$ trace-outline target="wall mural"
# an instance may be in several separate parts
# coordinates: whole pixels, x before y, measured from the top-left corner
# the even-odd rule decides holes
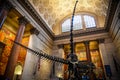
[[[22,66],[24,63],[27,51],[27,49],[25,49],[21,47],[20,46],[20,50],[18,58],[18,62],[21,62]],[[25,44],[23,45],[28,46],[29,41],[29,37],[26,37],[22,39],[22,44]]]
[[[14,34],[7,29],[6,29],[4,25],[0,31],[0,42],[4,43],[6,45],[4,49],[2,55],[1,53],[0,66],[0,75],[3,75],[4,74],[8,59],[8,58],[10,54],[11,49],[13,45],[13,41],[12,43],[9,39],[14,40],[15,38],[15,34]],[[21,48],[20,49],[20,53],[18,58],[18,62],[21,62],[19,63],[24,64],[26,54],[26,50]],[[29,41],[29,37],[25,37],[24,39],[23,37],[22,44],[23,44],[27,46]]]
[[[87,59],[86,52],[84,51],[80,52],[77,52],[76,55],[77,55],[79,60],[82,61],[86,61]]]
[[[105,76],[104,75],[103,67],[102,63],[99,52],[98,50],[94,50],[90,51],[92,62],[95,64],[96,68],[94,71],[96,75],[97,78],[100,79],[104,79]]]
[[[94,44],[93,44],[89,46],[90,48],[90,53],[92,61],[95,65],[96,69],[95,67],[94,72],[95,74],[97,79],[103,80],[105,77],[103,69],[103,67],[100,55],[99,50],[98,44],[95,44],[95,41],[94,43],[93,41]],[[87,61],[87,57],[85,47],[86,46],[82,43],[76,43],[75,48],[75,52],[78,57],[79,60],[82,61]],[[66,54],[68,54],[70,49],[70,45],[64,45],[65,57],[63,58],[66,58]],[[65,65],[64,66],[64,70],[67,70],[68,67]],[[68,77],[66,76],[68,75],[64,75],[64,78]]]
[[[3,26],[1,30],[0,31],[0,42],[4,43],[6,45],[1,56],[0,67],[0,75],[3,75],[7,64],[8,58],[9,54],[10,56],[10,51],[12,47],[13,43],[7,39],[11,39],[14,40],[15,36],[16,35],[12,33]]]

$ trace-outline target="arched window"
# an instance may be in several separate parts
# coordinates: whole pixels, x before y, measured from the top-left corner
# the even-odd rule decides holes
[[[82,28],[82,20],[81,15],[78,15],[74,17],[73,26],[74,27],[73,30],[83,29]]]
[[[84,14],[80,14],[82,15],[75,15],[74,17],[73,26],[73,30],[77,30],[87,28],[97,27],[96,26],[95,18],[92,16]],[[71,23],[71,18],[69,18],[65,20],[62,24],[62,32],[65,32],[70,31]]]
[[[87,28],[96,27],[95,21],[94,17],[87,15],[82,16],[84,17],[85,27]]]
[[[66,19],[62,25],[62,32],[65,32],[70,31],[70,21],[72,20],[68,19],[67,20]]]

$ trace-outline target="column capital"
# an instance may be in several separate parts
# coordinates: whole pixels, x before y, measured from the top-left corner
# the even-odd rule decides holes
[[[24,17],[20,17],[19,19],[18,17],[19,24],[22,24],[26,25],[28,22],[28,20]]]
[[[58,46],[57,44],[58,48],[63,48],[65,46],[63,44],[59,44]]]
[[[37,34],[41,33],[35,28],[31,28],[33,29],[30,29],[30,33],[33,34],[39,35]]]
[[[99,44],[102,43],[104,43],[105,40],[103,39],[99,39],[97,40]]]
[[[2,8],[8,11],[12,9],[14,6],[7,0],[1,0],[0,4]]]
[[[86,45],[90,45],[89,44],[90,41],[84,41],[85,46]]]

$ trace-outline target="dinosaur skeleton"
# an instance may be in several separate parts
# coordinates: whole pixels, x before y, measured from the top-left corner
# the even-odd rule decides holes
[[[71,52],[68,56],[67,59],[60,58],[55,56],[52,56],[47,54],[42,51],[39,51],[39,52],[25,46],[15,41],[12,41],[18,45],[21,45],[19,46],[23,47],[28,50],[32,52],[36,55],[37,55],[41,58],[42,57],[48,60],[50,60],[54,62],[62,63],[63,64],[67,64],[68,66],[68,71],[66,72],[69,72],[68,79],[66,80],[81,80],[81,75],[79,74],[86,73],[86,74],[92,71],[95,67],[93,63],[92,62],[88,62],[78,61],[76,54],[72,53],[74,52],[73,49],[73,32],[72,34],[73,28],[73,23],[75,10],[78,0],[76,0],[76,1],[73,12],[71,22],[70,38],[70,45],[71,49],[70,47]]]
[[[74,57],[75,55],[73,55],[71,57],[73,56],[73,58],[71,58],[72,59],[72,61],[70,59],[63,59],[63,58],[60,58],[55,56],[51,56],[51,55],[49,55],[43,52],[43,51],[38,52],[38,51],[36,51],[23,45],[20,43],[12,40],[10,40],[13,41],[14,43],[32,52],[37,56],[39,56],[40,58],[42,57],[48,60],[50,60],[54,62],[58,62],[58,63],[67,64],[68,65],[68,71],[67,72],[69,72],[69,75],[68,76],[69,76],[67,80],[77,80],[80,79],[81,77],[78,75],[82,73],[88,73],[90,71],[95,68],[94,64],[90,62],[83,62],[83,61],[78,61],[78,60],[76,61],[73,58],[76,58]]]

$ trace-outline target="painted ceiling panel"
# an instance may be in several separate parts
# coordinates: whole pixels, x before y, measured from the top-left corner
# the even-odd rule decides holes
[[[48,26],[52,27],[58,23],[59,23],[67,16],[71,16],[73,11],[73,10],[76,0],[28,0],[40,15],[41,17],[45,19],[45,21],[50,25]],[[78,3],[76,8],[76,12],[89,12],[94,14],[98,16],[101,16],[106,17],[106,14],[108,7],[109,0],[78,0]]]

